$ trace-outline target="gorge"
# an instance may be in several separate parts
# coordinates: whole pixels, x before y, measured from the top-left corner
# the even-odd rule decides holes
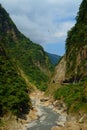
[[[19,31],[7,12],[0,3],[0,130],[15,130],[19,129],[24,130],[54,130],[87,130],[87,0],[83,0],[80,6],[79,11],[76,18],[76,23],[72,29],[67,33],[66,46],[66,51],[64,56],[60,57],[59,61],[55,63],[54,57],[58,59],[56,56],[48,53],[43,49],[41,45],[34,43],[28,38]]]

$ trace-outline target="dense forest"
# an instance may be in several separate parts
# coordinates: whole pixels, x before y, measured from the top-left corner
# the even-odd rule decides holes
[[[18,116],[22,114],[26,114],[31,108],[32,106],[29,96],[30,91],[32,91],[34,85],[41,90],[46,90],[48,82],[54,67],[51,63],[50,59],[49,58],[41,46],[32,42],[31,40],[27,38],[20,32],[19,32],[17,28],[11,19],[9,15],[2,6],[0,3],[0,116],[2,116],[7,113],[11,112],[13,114]]]
[[[51,72],[52,72],[54,67],[53,66],[49,58],[41,46],[32,42],[31,40],[27,38],[22,34],[20,33],[15,25],[10,18],[8,13],[4,10],[2,6],[0,6],[0,33],[1,39],[0,37],[0,42],[3,46],[6,52],[9,56],[16,66],[20,70],[24,71],[28,78],[31,83],[36,85],[36,86],[42,90],[45,90],[47,86],[47,82],[48,82],[50,75],[51,77]]]
[[[29,110],[31,107],[31,102],[28,95],[28,90],[25,83],[24,79],[18,74],[17,70],[12,62],[6,54],[2,46],[0,44],[0,116],[2,116],[10,111],[14,114],[18,116],[22,114],[26,114]]]

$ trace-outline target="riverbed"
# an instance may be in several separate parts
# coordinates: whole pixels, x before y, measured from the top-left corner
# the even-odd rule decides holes
[[[40,112],[40,117],[36,120],[32,122],[28,125],[28,129],[26,130],[51,130],[52,127],[55,126],[58,119],[58,114],[52,110],[52,108],[47,107],[43,106],[39,106],[39,108],[38,108]]]
[[[31,98],[33,106],[37,111],[37,113],[36,113],[38,117],[37,119],[28,124],[27,129],[28,130],[52,130],[50,129],[54,126],[56,126],[56,122],[58,121],[58,115],[54,110],[53,112],[53,108],[52,105],[48,103],[47,106],[45,103],[47,102],[43,102],[40,100],[46,98],[44,97],[44,93],[40,92],[35,92],[37,93],[32,93],[31,96]]]
[[[33,106],[36,111],[35,112],[36,116],[35,117],[32,121],[27,124],[27,130],[81,130],[79,129],[83,130],[87,130],[87,121],[85,121],[85,116],[87,117],[86,115],[81,115],[81,116],[78,120],[77,122],[76,117],[68,115],[67,116],[67,111],[66,111],[67,109],[64,103],[60,104],[62,103],[59,101],[52,101],[52,99],[51,98],[47,98],[44,94],[44,93],[41,92],[31,93],[31,98]],[[82,121],[84,121],[84,123],[79,123]],[[33,111],[32,116],[34,113]],[[23,130],[25,130],[24,128]],[[51,101],[53,102],[50,102]]]

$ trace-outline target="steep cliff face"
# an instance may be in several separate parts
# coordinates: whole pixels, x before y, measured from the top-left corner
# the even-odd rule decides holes
[[[0,43],[4,49],[8,57],[11,58],[11,59],[16,67],[17,69],[18,67],[20,71],[21,69],[27,76],[30,82],[31,82],[37,86],[39,88],[43,90],[47,87],[46,83],[48,82],[49,77],[51,73],[51,70],[53,70],[53,67],[51,63],[50,62],[49,58],[41,46],[32,42],[31,40],[27,38],[22,34],[20,33],[15,25],[9,16],[9,15],[1,5],[0,6]]]
[[[86,113],[87,111],[87,0],[83,0],[80,6],[78,14],[76,18],[76,23],[74,27],[68,32],[68,35],[66,41],[66,48],[65,63],[66,61],[65,70],[65,79],[64,83],[67,83],[65,84],[59,84],[59,87],[57,84],[57,88],[55,92],[54,91],[54,96],[56,100],[59,99],[63,100],[66,103],[68,112],[79,113]],[[60,76],[61,71],[61,67],[59,70],[58,68],[60,65],[63,66],[65,64],[63,60],[62,65],[58,63],[57,71],[57,79],[59,78],[58,74],[58,72]]]
[[[65,76],[66,64],[65,57],[64,55],[58,64],[55,69],[55,72],[51,81],[51,82],[56,83],[61,83],[65,80]]]
[[[65,82],[71,82],[69,83],[78,82],[84,80],[86,77],[87,79],[87,0],[83,0],[80,6],[79,11],[76,18],[76,23],[72,29],[68,32],[66,42],[66,50],[65,55],[63,59],[61,61],[57,66],[55,70],[55,72],[54,76],[52,80],[54,79],[55,82],[62,81],[64,81],[65,78]]]
[[[87,75],[87,10],[86,12],[87,8],[87,0],[83,0],[79,9],[79,10],[76,20],[77,20],[75,25],[68,33],[68,35],[66,41],[66,79],[70,81],[71,82],[77,82],[84,79]]]

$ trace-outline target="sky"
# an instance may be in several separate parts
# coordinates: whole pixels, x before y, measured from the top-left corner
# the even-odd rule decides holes
[[[61,55],[64,55],[65,51],[65,43],[67,35],[67,33],[70,29],[70,28],[74,26],[75,22],[75,18],[79,9],[80,3],[81,5],[82,0],[0,0],[0,2],[2,5],[7,11],[19,30],[26,36],[32,40],[34,42],[39,44],[43,46],[44,50],[50,53]]]

